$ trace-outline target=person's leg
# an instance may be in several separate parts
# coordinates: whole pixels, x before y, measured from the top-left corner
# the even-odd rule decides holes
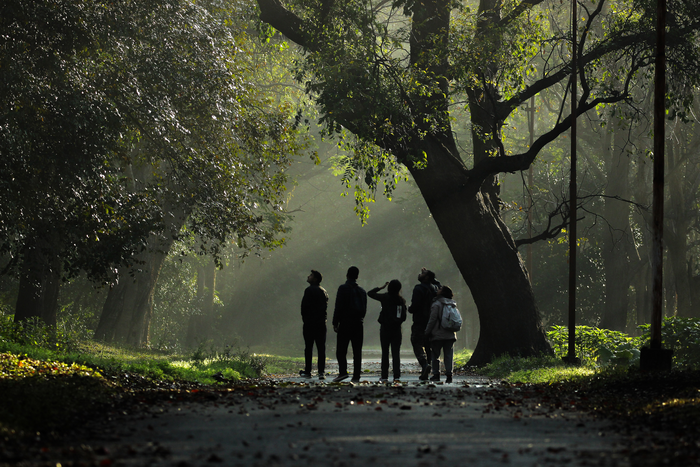
[[[336,358],[338,362],[339,370],[339,375],[347,375],[347,355],[348,345],[350,341],[350,337],[347,331],[341,327],[337,334],[337,339]]]
[[[354,330],[352,334],[353,359],[354,369],[353,376],[353,380],[359,380],[361,375],[362,369],[362,357],[363,335],[363,325],[359,324]]]
[[[325,324],[318,329],[316,337],[316,343],[318,358],[318,371],[319,375],[325,374],[326,345],[327,329]]]
[[[401,375],[400,352],[402,337],[400,328],[394,330],[393,335],[391,341],[392,363],[392,368],[394,379],[400,379]]]
[[[308,324],[304,324],[303,329],[303,334],[305,345],[304,352],[305,362],[305,366],[304,373],[307,375],[311,375],[314,339],[314,335],[313,331],[312,326]]]
[[[420,329],[412,327],[411,334],[411,342],[415,357],[422,368],[426,368],[426,365],[430,365],[430,361],[428,358],[427,360],[424,333],[424,329]]]
[[[388,379],[389,357],[390,337],[385,326],[380,326],[380,335],[381,357],[381,379]]]
[[[440,375],[440,363],[439,359],[440,351],[442,343],[441,341],[431,341],[432,361],[432,368],[433,378],[439,379]]]
[[[445,367],[445,371],[448,383],[452,383],[453,363],[454,341],[450,340],[445,342],[443,349]]]
[[[433,359],[432,355],[433,353],[431,344],[430,339],[424,336],[424,345],[426,356],[426,360],[430,366]],[[430,371],[426,372],[429,373]]]

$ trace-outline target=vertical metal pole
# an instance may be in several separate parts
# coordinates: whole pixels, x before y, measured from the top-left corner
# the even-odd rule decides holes
[[[652,270],[653,277],[652,300],[651,349],[661,349],[661,341],[663,280],[663,222],[664,180],[665,170],[664,166],[665,154],[664,150],[665,136],[665,67],[666,63],[665,46],[666,0],[657,0],[657,49],[655,65],[654,120],[654,159],[652,215],[653,219]]]
[[[532,210],[533,206],[533,198],[533,165],[531,164],[528,171],[528,185],[529,189],[528,208],[528,238],[532,238],[532,234],[533,214]],[[534,105],[535,99],[533,95],[530,100],[529,117],[528,125],[530,140],[530,148],[534,143],[535,109]],[[532,242],[527,245],[527,267],[531,284],[531,286],[534,285],[533,270]]]
[[[577,175],[576,132],[577,126],[576,122],[577,100],[577,0],[572,0],[572,63],[571,86],[571,164],[570,187],[570,217],[569,240],[569,298],[568,321],[568,353],[566,359],[572,363],[576,360],[575,339],[576,304],[576,263],[577,241]]]

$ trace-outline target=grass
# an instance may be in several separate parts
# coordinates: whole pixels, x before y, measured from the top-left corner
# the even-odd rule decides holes
[[[458,351],[455,351],[453,359],[453,364],[454,368],[461,368],[465,367],[467,363],[473,354],[473,350],[467,349],[463,349]]]
[[[496,359],[492,363],[476,371],[485,376],[510,382],[531,383],[551,383],[583,378],[595,375],[598,371],[594,365],[587,365],[573,366],[565,364],[559,357],[549,356],[521,358],[504,356]]]

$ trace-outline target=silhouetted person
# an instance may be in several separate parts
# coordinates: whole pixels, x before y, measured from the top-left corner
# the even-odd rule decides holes
[[[327,316],[328,294],[324,288],[320,286],[322,280],[322,276],[320,272],[312,270],[307,279],[309,285],[305,290],[301,305],[301,312],[303,323],[303,335],[305,343],[305,348],[304,352],[305,360],[305,369],[300,372],[300,376],[311,377],[313,349],[314,344],[316,345],[318,360],[318,371],[319,379],[325,379],[325,352],[327,328],[326,327]]]
[[[381,305],[381,309],[378,321],[380,324],[380,341],[382,354],[381,359],[381,371],[380,382],[387,382],[388,378],[389,360],[389,351],[391,348],[393,376],[394,381],[399,380],[401,375],[400,366],[400,348],[402,340],[401,323],[405,321],[407,308],[405,299],[401,295],[401,283],[396,279],[386,283],[381,287],[374,288],[366,294],[371,298],[380,301]],[[379,291],[387,287],[389,292],[380,294]]]
[[[429,319],[431,305],[437,294],[437,291],[440,284],[435,277],[435,273],[423,267],[418,277],[419,283],[414,287],[410,306],[408,310],[413,316],[413,323],[411,329],[411,341],[414,353],[421,367],[420,380],[427,380],[431,370],[431,349],[429,340],[425,337],[425,329]]]
[[[440,381],[440,364],[439,357],[441,350],[443,354],[446,377],[446,383],[452,383],[453,361],[454,344],[456,340],[456,333],[450,330],[444,329],[441,324],[442,315],[443,309],[446,303],[451,303],[456,305],[453,299],[453,291],[447,286],[442,286],[438,291],[436,300],[432,303],[430,317],[427,325],[425,331],[426,336],[429,336],[432,353],[432,370],[433,376],[429,379],[432,381]]]
[[[366,292],[356,283],[359,273],[359,269],[353,265],[347,270],[346,282],[339,287],[337,293],[333,318],[333,327],[337,335],[337,346],[336,355],[339,367],[339,375],[333,381],[342,381],[348,377],[347,366],[347,353],[348,345],[352,342],[354,371],[352,381],[356,382],[360,380],[361,371],[363,336],[363,320],[366,314],[367,300]]]

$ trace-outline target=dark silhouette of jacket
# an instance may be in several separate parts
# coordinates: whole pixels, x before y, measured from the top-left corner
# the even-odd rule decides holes
[[[421,282],[414,287],[411,302],[411,304],[407,311],[413,315],[413,322],[412,329],[415,328],[423,332],[428,322],[430,315],[430,309],[433,301],[437,294],[439,283],[429,283]]]
[[[332,324],[335,327],[361,325],[366,314],[367,306],[367,295],[364,289],[357,285],[356,281],[352,280],[348,280],[339,287],[336,298]]]
[[[389,293],[377,293],[381,289],[377,287],[367,292],[367,295],[371,298],[377,300],[381,303],[381,309],[378,321],[382,326],[395,327],[400,327],[402,322],[406,320],[406,307],[405,302],[402,298],[390,295]],[[400,312],[401,318],[397,319],[397,312]]]
[[[316,284],[312,284],[306,288],[301,303],[301,311],[302,319],[304,324],[325,324],[327,320],[327,307],[329,299],[327,291],[322,287]]]

